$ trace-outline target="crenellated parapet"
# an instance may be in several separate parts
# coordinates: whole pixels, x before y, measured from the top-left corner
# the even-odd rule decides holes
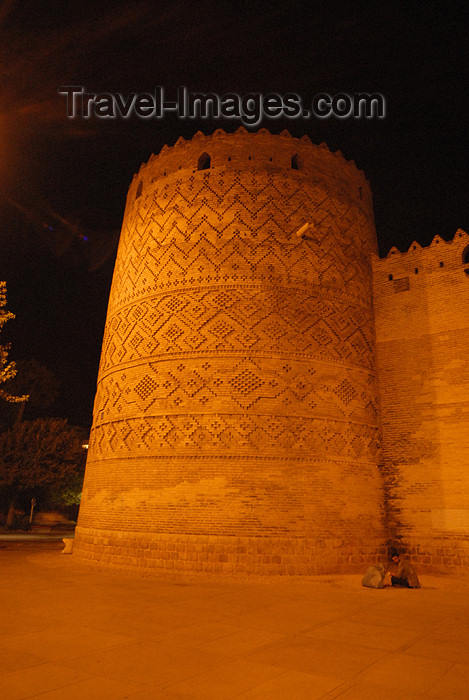
[[[469,281],[469,234],[459,228],[451,240],[446,241],[436,234],[429,246],[422,246],[415,240],[405,252],[401,252],[394,246],[386,256],[380,259],[376,254],[372,256],[375,288],[378,284],[381,293],[395,293],[401,291],[406,291],[412,287],[421,283],[422,277],[430,275],[441,276],[451,273],[463,277],[467,276]]]
[[[234,133],[227,133],[222,129],[217,129],[212,135],[205,135],[199,131],[190,141],[180,137],[173,147],[164,145],[158,155],[153,154],[147,163],[143,163],[134,177],[128,193],[127,203],[131,205],[135,199],[151,190],[154,182],[160,178],[187,177],[188,173],[194,175],[201,170],[207,171],[220,170],[227,171],[240,170],[244,172],[255,171],[259,169],[274,171],[295,170],[298,178],[302,177],[333,180],[335,184],[347,191],[349,195],[362,201],[364,206],[371,207],[371,194],[369,184],[363,172],[357,168],[353,161],[347,161],[341,151],[331,152],[324,142],[318,145],[312,143],[308,137],[294,138],[286,129],[278,136],[263,128],[255,133],[249,132],[243,127],[239,127]]]

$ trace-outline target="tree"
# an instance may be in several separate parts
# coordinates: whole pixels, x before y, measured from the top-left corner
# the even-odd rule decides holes
[[[12,410],[6,411],[4,423],[8,425],[16,421],[20,422],[25,417],[31,418],[42,417],[44,413],[44,409],[50,406],[56,398],[58,393],[58,382],[54,374],[34,359],[26,359],[15,361],[16,375],[6,383],[6,388],[11,394],[28,395],[28,400],[14,406]]]
[[[9,510],[7,525],[12,526],[16,500],[21,493],[32,493],[36,488],[44,492],[48,490],[57,492],[58,489],[76,489],[78,480],[83,478],[85,463],[84,437],[80,429],[69,425],[65,419],[50,418],[18,422],[10,429],[0,434],[0,486],[7,490],[9,501]]]
[[[8,354],[10,347],[9,345],[0,345],[0,385],[14,378],[16,374],[15,362],[8,362]],[[7,311],[4,307],[6,306],[6,283],[0,280],[0,332],[7,321],[16,317],[12,313]],[[19,403],[27,400],[28,396],[23,395],[17,396],[13,395],[0,386],[0,399],[9,403]]]

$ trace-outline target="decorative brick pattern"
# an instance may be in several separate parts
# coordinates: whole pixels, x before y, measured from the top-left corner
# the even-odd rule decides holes
[[[380,460],[372,297],[371,253],[376,249],[370,193],[364,176],[338,154],[284,134],[276,138],[264,130],[252,135],[241,129],[235,134],[196,135],[191,142],[180,141],[144,165],[130,187],[113,281],[101,360],[88,462],[75,547],[76,554],[114,563],[144,560],[139,552],[154,538],[157,542],[151,561],[178,561],[179,568],[198,569],[206,538],[217,537],[217,555],[203,561],[246,572],[301,573],[338,570],[362,563],[349,558],[376,551],[385,538],[382,526],[383,498],[378,467]],[[115,544],[116,534],[131,531],[134,553]],[[210,155],[210,169],[197,170],[201,154]],[[178,546],[178,557],[162,556],[170,542]],[[308,221],[311,232],[302,240],[295,233]],[[295,153],[300,167],[290,168]],[[355,543],[344,545],[343,532]],[[108,536],[107,550],[100,542]]]

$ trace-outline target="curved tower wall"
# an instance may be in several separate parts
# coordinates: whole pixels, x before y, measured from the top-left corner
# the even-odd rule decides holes
[[[180,140],[143,165],[130,186],[111,292],[95,402],[93,426],[75,546],[76,555],[118,565],[194,570],[300,574],[354,570],[382,544],[378,426],[373,327],[371,253],[376,250],[371,198],[365,176],[339,154],[285,133],[275,137],[264,129],[254,135],[242,129],[233,134],[196,135],[190,142]],[[296,233],[306,223],[311,225],[304,239]]]

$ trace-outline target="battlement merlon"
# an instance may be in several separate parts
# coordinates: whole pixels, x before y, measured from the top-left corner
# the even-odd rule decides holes
[[[415,240],[406,251],[401,252],[394,246],[385,257],[381,258],[377,254],[372,254],[373,273],[376,281],[386,278],[387,280],[400,278],[418,273],[429,274],[434,272],[455,271],[459,270],[463,273],[465,269],[469,268],[469,264],[464,264],[469,248],[469,234],[462,229],[458,229],[452,239],[447,242],[436,234],[429,246],[422,246]]]
[[[224,168],[228,171],[256,169],[260,168],[272,171],[290,170],[308,178],[332,179],[346,191],[349,196],[361,200],[368,211],[372,210],[372,199],[370,186],[363,171],[359,170],[353,161],[347,161],[340,151],[331,152],[325,143],[313,144],[306,135],[299,139],[292,136],[286,129],[276,136],[263,128],[255,132],[248,132],[244,127],[240,127],[233,133],[227,133],[222,129],[218,129],[209,136],[198,131],[190,141],[181,137],[171,148],[165,144],[158,155],[152,155],[147,163],[143,163],[133,178],[127,197],[127,206],[135,200],[139,193],[145,194],[154,182],[161,179],[184,174],[186,179],[189,170],[191,174],[201,170],[199,160],[204,153],[210,157],[210,165],[206,172],[212,169]]]

